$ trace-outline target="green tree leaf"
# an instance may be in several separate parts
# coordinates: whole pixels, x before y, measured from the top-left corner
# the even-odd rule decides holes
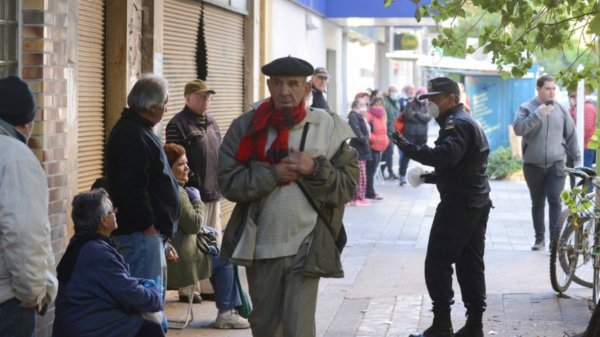
[[[596,14],[590,22],[588,26],[588,34],[600,34],[600,14]]]

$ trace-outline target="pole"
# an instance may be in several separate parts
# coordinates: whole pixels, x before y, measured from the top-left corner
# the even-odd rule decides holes
[[[579,147],[583,165],[584,147],[584,128],[585,120],[584,113],[585,99],[584,80],[579,80],[577,89],[576,108],[576,130],[578,142],[578,147]]]

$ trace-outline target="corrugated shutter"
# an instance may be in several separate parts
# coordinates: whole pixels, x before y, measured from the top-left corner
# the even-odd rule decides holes
[[[222,8],[204,3],[204,35],[206,40],[207,58],[207,76],[206,81],[210,88],[216,91],[209,112],[218,122],[222,135],[225,134],[232,120],[243,112],[244,82],[244,19],[243,15],[226,10]],[[163,120],[163,129],[174,114],[181,110],[185,103],[183,92],[185,84],[196,77],[196,42],[201,9],[201,5],[198,1],[182,0],[165,0],[163,45],[164,57],[163,74],[169,82],[169,98],[168,111]],[[223,221],[227,221],[233,208],[233,204],[223,200],[222,205]]]
[[[102,175],[103,169],[103,156],[105,137],[105,121],[104,104],[105,100],[104,69],[105,21],[105,0],[79,0],[78,59],[78,71],[77,82],[78,94],[77,98],[78,102],[78,149],[77,162],[78,182],[77,187],[79,191],[89,190],[94,180]]]
[[[242,15],[214,6],[205,5],[205,34],[207,49],[208,69],[207,84],[217,92],[211,104],[211,112],[218,122],[221,130],[224,135],[232,120],[243,112],[244,82],[244,19]]]

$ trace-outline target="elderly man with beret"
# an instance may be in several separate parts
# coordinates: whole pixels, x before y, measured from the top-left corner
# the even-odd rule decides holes
[[[55,298],[58,284],[55,275],[55,265],[54,254],[51,247],[50,226],[48,218],[48,189],[45,174],[39,162],[26,144],[32,132],[36,109],[33,95],[26,83],[17,77],[11,76],[0,80],[0,336],[29,337],[33,335],[36,324],[36,312],[45,312],[45,308]]]
[[[237,204],[224,234],[221,256],[246,267],[253,310],[249,318],[253,335],[259,337],[307,337],[316,335],[315,316],[319,277],[343,277],[339,253],[335,243],[341,230],[344,205],[353,198],[358,177],[358,162],[356,153],[345,142],[355,136],[348,125],[336,115],[320,109],[306,107],[304,99],[312,88],[307,79],[313,72],[313,67],[304,60],[289,56],[277,59],[262,67],[271,96],[255,104],[254,109],[235,119],[225,136],[219,154],[219,181],[223,195]]]

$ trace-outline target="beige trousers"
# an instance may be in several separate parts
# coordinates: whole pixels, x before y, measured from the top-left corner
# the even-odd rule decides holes
[[[318,290],[319,278],[306,277],[302,272],[307,244],[304,244],[297,256],[252,261],[252,266],[246,268],[250,296],[252,301],[253,309],[249,318],[253,336],[258,337],[315,337],[316,331],[315,314]]]

